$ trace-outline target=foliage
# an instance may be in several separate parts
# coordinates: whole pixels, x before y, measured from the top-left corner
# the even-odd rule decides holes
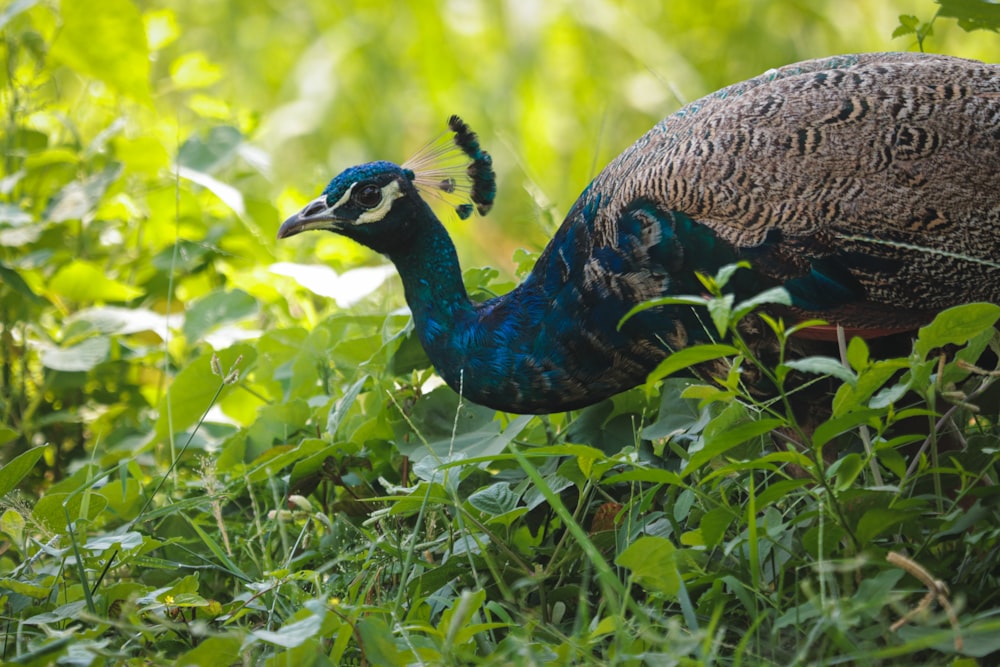
[[[953,664],[998,652],[998,534],[996,373],[973,366],[995,349],[996,307],[973,305],[950,311],[922,331],[909,356],[881,359],[861,341],[846,343],[842,359],[819,357],[763,364],[735,323],[778,293],[736,305],[721,291],[729,273],[704,278],[707,296],[690,297],[726,342],[677,354],[642,388],[578,413],[536,418],[501,415],[463,402],[437,380],[413,335],[396,286],[372,258],[332,237],[287,246],[306,263],[275,262],[278,213],[307,200],[329,175],[325,169],[418,147],[455,110],[506,130],[512,139],[493,148],[503,178],[496,220],[458,233],[463,255],[512,267],[513,242],[541,245],[592,171],[684,98],[799,58],[877,46],[891,9],[859,3],[856,33],[844,38],[840,3],[672,3],[669,12],[651,3],[546,3],[527,12],[519,3],[302,3],[280,8],[232,1],[157,3],[13,0],[0,9],[3,172],[0,176],[0,578],[4,662],[44,664],[272,662],[398,664],[728,664],[922,661]],[[896,632],[891,626],[921,600],[923,583],[885,559],[900,551],[952,588]],[[473,295],[503,292],[513,277],[505,270],[469,269],[465,279]],[[797,413],[797,393],[822,385],[833,393],[828,415],[817,421]],[[708,362],[730,370],[716,381],[676,377]],[[741,371],[754,371],[777,389],[769,400],[754,391]],[[955,607],[963,644],[957,648],[941,599]],[[793,333],[760,316],[782,346]],[[517,251],[519,272],[534,253]],[[969,447],[951,451],[959,432]]]
[[[930,21],[922,21],[913,14],[899,15],[899,24],[893,33],[893,37],[914,35],[922,51],[925,40],[934,35],[933,26],[938,16],[956,20],[958,25],[965,31],[983,30],[996,31],[1000,30],[1000,5],[990,0],[934,0],[940,7]]]

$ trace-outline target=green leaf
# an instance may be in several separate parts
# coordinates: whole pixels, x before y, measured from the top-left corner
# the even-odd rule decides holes
[[[27,246],[38,241],[47,226],[45,223],[36,223],[34,217],[16,205],[8,204],[0,204],[0,246],[11,247],[18,247]]]
[[[234,656],[239,655],[242,644],[242,639],[239,633],[235,633],[224,635],[212,635],[200,641],[196,647],[179,656],[177,664],[207,667],[230,664]]]
[[[158,407],[159,416],[156,423],[156,436],[161,439],[166,438],[171,431],[178,433],[193,425],[211,406],[211,399],[219,389],[223,379],[213,375],[211,367],[211,354],[203,354],[185,367],[176,377]],[[234,364],[238,357],[242,357],[238,370],[244,373],[253,363],[256,357],[256,351],[251,345],[239,344],[217,353],[223,372],[227,372]],[[221,396],[232,390],[233,385],[228,385],[222,389]]]
[[[84,323],[94,330],[104,334],[131,334],[146,331],[152,331],[165,338],[170,319],[160,314],[145,308],[131,308],[104,306],[83,309],[66,318],[66,324]]]
[[[747,441],[769,433],[785,423],[778,419],[761,419],[728,427],[718,435],[710,435],[709,430],[711,423],[706,429],[704,447],[692,454],[682,471],[682,475],[686,476],[714,458]]]
[[[218,81],[223,75],[221,68],[209,60],[202,51],[181,54],[172,64],[170,69],[172,78],[177,89],[190,89],[206,87],[211,85]]]
[[[893,360],[886,360],[873,363],[858,375],[856,385],[844,384],[839,387],[832,403],[834,416],[839,417],[855,409],[867,407],[867,402],[875,392],[882,388],[884,384],[892,379],[898,371],[907,368],[905,361]]]
[[[643,586],[672,598],[677,596],[680,589],[680,578],[675,557],[676,548],[669,539],[652,536],[643,536],[624,549],[614,561],[618,565],[630,569],[636,580]]]
[[[431,454],[442,460],[457,454],[468,456],[484,457],[499,454],[530,421],[530,416],[522,416],[514,419],[505,427],[495,417],[497,413],[490,409],[467,403],[459,404],[459,397],[450,389],[443,387],[432,392],[419,401],[410,417],[410,421],[421,433],[427,444],[411,432],[409,424],[397,424],[397,449],[416,463]]]
[[[2,578],[0,581],[0,589],[12,592],[32,598],[39,599],[51,596],[53,592],[51,586],[38,584],[31,582],[13,578]],[[48,577],[44,579],[47,583],[52,582],[54,578]]]
[[[0,425],[0,445],[3,445],[15,439],[19,435],[17,431],[6,426]],[[0,493],[1,498],[5,493]]]
[[[13,0],[0,14],[0,30],[2,30],[13,18],[34,6],[38,4],[38,0]]]
[[[135,531],[128,531],[124,533],[117,533],[105,534],[91,538],[86,543],[83,548],[92,551],[103,551],[112,547],[118,547],[125,551],[128,551],[142,546],[144,540],[142,534]]]
[[[825,376],[835,377],[847,383],[852,384],[856,383],[857,377],[850,369],[846,367],[838,360],[829,357],[813,356],[786,361],[784,366],[801,372]]]
[[[670,378],[665,380],[661,389],[661,402],[656,421],[643,429],[641,434],[644,439],[652,440],[667,439],[684,433],[693,434],[701,432],[711,417],[709,411],[699,409],[697,401],[681,397],[694,383],[686,378]]]
[[[868,544],[875,538],[897,525],[910,519],[919,516],[919,512],[882,508],[875,508],[866,512],[858,522],[856,533],[859,544]]]
[[[78,618],[85,608],[86,604],[85,600],[77,600],[57,607],[52,611],[34,615],[21,621],[29,625],[46,625],[70,619]]]
[[[143,103],[151,102],[149,79],[150,61],[144,24],[137,6],[128,0],[106,0],[96,3],[85,0],[62,0],[60,7],[62,25],[51,50],[51,56],[80,73],[103,81],[122,94]]]
[[[299,619],[285,624],[278,631],[261,630],[254,630],[249,633],[254,638],[286,648],[290,648],[301,645],[308,640],[317,636],[322,626],[325,615],[325,606],[317,601],[312,601],[305,603],[309,614]],[[302,612],[295,616],[303,616]]]
[[[370,377],[365,373],[345,391],[343,396],[335,402],[329,413],[327,421],[326,430],[330,437],[335,436],[344,418],[356,400],[361,391]]]
[[[32,470],[44,453],[44,447],[34,447],[16,457],[0,469],[0,498],[4,497],[18,485]]]
[[[210,129],[204,137],[195,135],[187,139],[181,147],[178,156],[178,160],[181,165],[190,169],[206,174],[212,174],[228,164],[236,157],[238,150],[244,139],[243,135],[237,128],[230,126],[217,126]]]
[[[55,370],[67,372],[83,372],[91,370],[108,359],[111,347],[110,338],[103,336],[99,336],[84,340],[74,345],[64,348],[51,347],[43,349],[40,356],[42,364],[46,367]]]
[[[896,38],[902,36],[916,33],[916,26],[918,25],[919,21],[916,16],[910,15],[900,15],[898,18],[899,23],[891,34],[892,38]]]
[[[74,181],[65,186],[51,199],[44,213],[44,218],[50,222],[63,222],[71,220],[82,220],[97,209],[110,186],[122,172],[122,165],[116,162],[110,164],[102,171],[81,181]]]
[[[739,269],[750,269],[751,267],[750,263],[746,261],[740,261],[735,263],[726,265],[719,269],[714,278],[714,283],[720,288],[725,287]]]
[[[34,507],[32,513],[34,519],[43,523],[53,532],[64,532],[67,528],[67,511],[69,521],[75,521],[81,517],[92,520],[99,516],[107,506],[107,501],[102,496],[88,492],[74,493],[54,493],[43,496]]]
[[[1000,305],[985,303],[973,303],[950,308],[938,314],[931,323],[919,330],[917,340],[914,347],[921,359],[927,359],[927,355],[934,349],[951,344],[960,345],[965,343],[988,328],[993,327],[1000,317]]]
[[[776,287],[767,290],[751,298],[741,302],[734,307],[732,311],[731,318],[734,322],[738,321],[758,307],[762,305],[770,304],[791,305],[791,297],[787,290],[783,287]]]
[[[478,491],[469,496],[468,501],[475,509],[492,516],[499,516],[516,509],[518,505],[518,495],[512,491],[509,484],[505,482],[499,482]]]
[[[143,290],[108,277],[106,270],[89,261],[75,260],[59,269],[52,278],[48,286],[51,293],[73,301],[82,302],[128,301],[143,295]]]
[[[229,291],[215,291],[189,304],[185,313],[183,332],[189,343],[193,345],[201,340],[207,332],[222,325],[251,318],[258,313],[259,307],[256,299],[239,288]]]
[[[706,513],[702,518],[699,524],[700,531],[704,542],[704,546],[711,548],[717,545],[725,535],[726,531],[735,518],[732,511],[729,508],[720,506],[713,509]]]
[[[11,539],[14,545],[22,545],[24,537],[24,530],[26,523],[24,515],[20,511],[13,509],[6,509],[0,516],[0,532]]]
[[[707,308],[710,316],[720,336],[724,336],[729,327],[731,322],[735,322],[736,318],[732,317],[731,313],[735,297],[732,293],[710,299],[707,304]]]
[[[840,416],[829,419],[820,424],[813,433],[812,445],[815,449],[821,447],[837,436],[864,424],[875,427],[878,422],[879,413],[871,409],[859,409]]]
[[[859,373],[869,366],[870,362],[869,348],[866,341],[858,335],[850,339],[847,350],[846,357],[852,369]]]
[[[646,310],[664,306],[674,305],[707,306],[708,301],[705,297],[680,295],[656,298],[639,304],[631,308],[622,318],[617,325],[619,331],[625,323],[635,315]]]
[[[246,582],[252,581],[229,556],[223,548],[208,532],[201,528],[196,521],[192,520],[190,516],[184,514],[184,518],[205,544],[214,555],[215,559],[224,566],[230,574]]]
[[[0,261],[0,283],[10,288],[22,296],[29,302],[35,305],[41,305],[46,302],[36,294],[17,271],[6,266]]]
[[[411,654],[401,651],[396,645],[393,639],[393,632],[381,618],[373,615],[367,615],[359,619],[355,627],[365,651],[365,657],[370,664],[377,665],[402,665],[410,662]]]
[[[839,491],[844,491],[851,487],[857,477],[864,467],[864,461],[861,456],[855,453],[851,453],[836,461],[828,470],[828,474],[835,475],[835,488]]]
[[[258,411],[256,420],[247,430],[247,457],[255,458],[276,444],[282,445],[287,442],[292,432],[308,421],[311,411],[307,402],[301,399],[294,399],[263,406]]]
[[[1000,5],[988,0],[936,0],[940,7],[938,11],[938,15],[957,19],[960,27],[967,31],[981,29],[995,31],[1000,30]]]
[[[675,352],[664,359],[649,375],[647,379],[648,386],[669,375],[692,366],[716,359],[739,354],[739,350],[731,345],[723,344],[706,344],[689,347]]]

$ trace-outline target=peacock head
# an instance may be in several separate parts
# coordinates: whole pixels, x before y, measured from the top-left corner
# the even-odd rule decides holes
[[[327,230],[346,236],[378,252],[388,253],[419,230],[421,224],[435,219],[421,195],[439,198],[454,208],[460,218],[470,217],[474,207],[483,216],[490,210],[496,191],[496,183],[490,155],[480,148],[476,134],[457,116],[452,116],[448,123],[453,135],[446,141],[433,142],[401,166],[390,162],[378,161],[351,167],[332,179],[322,194],[281,224],[277,237],[282,239],[310,230]]]

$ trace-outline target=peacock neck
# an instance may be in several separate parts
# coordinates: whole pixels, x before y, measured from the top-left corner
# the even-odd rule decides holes
[[[434,218],[432,223],[424,226],[420,233],[409,239],[404,248],[388,253],[401,278],[407,302],[411,309],[418,335],[427,350],[446,345],[447,339],[453,337],[456,329],[470,325],[475,310],[462,281],[460,265],[455,248],[446,229]]]
[[[660,312],[645,312],[620,330],[615,325],[637,300],[612,291],[611,287],[594,286],[588,271],[604,271],[580,256],[590,244],[584,208],[577,207],[554,238],[529,276],[510,293],[479,303],[471,302],[464,286],[456,250],[442,224],[431,217],[412,238],[403,239],[387,253],[398,269],[414,320],[416,333],[435,368],[452,388],[474,403],[516,413],[552,413],[589,405],[643,381],[650,370],[667,352],[662,338],[675,330],[674,320]]]
[[[472,339],[488,341],[488,337],[469,336],[469,331],[477,327],[476,305],[470,300],[461,275],[461,269],[455,247],[443,225],[428,212],[427,221],[416,235],[387,254],[398,270],[404,289],[405,297],[411,311],[417,335],[434,366],[449,385],[457,391],[463,391],[463,371],[469,345],[463,342]]]

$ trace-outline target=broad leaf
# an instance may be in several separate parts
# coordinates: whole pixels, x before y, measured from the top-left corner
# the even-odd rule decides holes
[[[122,94],[142,102],[150,102],[149,70],[150,62],[145,30],[138,7],[129,0],[106,0],[96,3],[85,0],[63,0],[60,4],[61,28],[51,50],[52,57],[68,65],[79,72],[105,82]]]
[[[649,536],[642,536],[621,552],[614,562],[618,565],[629,568],[637,581],[645,587],[670,597],[675,597],[680,589],[680,577],[674,555],[676,549],[671,541],[664,538]]]

